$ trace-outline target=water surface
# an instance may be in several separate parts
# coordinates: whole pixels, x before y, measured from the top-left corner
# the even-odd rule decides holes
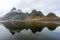
[[[49,23],[45,23],[33,22],[3,22],[5,23],[0,23],[0,40],[60,40],[60,24]]]

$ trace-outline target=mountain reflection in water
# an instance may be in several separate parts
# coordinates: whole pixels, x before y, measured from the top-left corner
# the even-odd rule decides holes
[[[6,22],[4,23],[3,23],[5,27],[9,30],[12,35],[13,35],[17,32],[18,34],[21,30],[26,29],[26,30],[30,29],[33,33],[40,32],[42,31],[44,27],[46,27],[51,31],[55,30],[57,26],[58,28],[59,24],[49,23],[45,23],[33,22]]]

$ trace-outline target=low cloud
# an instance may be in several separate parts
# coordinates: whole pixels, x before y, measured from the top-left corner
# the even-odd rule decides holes
[[[8,11],[12,9],[13,7],[17,7],[15,8],[22,10],[24,12],[30,12],[34,9],[42,11],[46,16],[49,12],[53,12],[57,15],[60,16],[59,12],[60,14],[59,10],[60,12],[60,0],[0,0],[0,12],[2,9],[2,12],[8,12],[5,10],[9,10]],[[4,15],[1,13],[0,13],[0,14]],[[6,11],[3,11],[4,10]]]

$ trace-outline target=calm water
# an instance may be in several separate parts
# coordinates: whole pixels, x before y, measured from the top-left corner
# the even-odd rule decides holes
[[[59,24],[47,23],[49,24],[44,23],[32,22],[7,22],[3,23],[0,23],[0,40],[60,40],[60,25]]]

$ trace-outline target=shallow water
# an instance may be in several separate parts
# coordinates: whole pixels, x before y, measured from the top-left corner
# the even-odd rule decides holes
[[[60,25],[51,23],[48,24],[42,23],[28,22],[27,23],[23,22],[6,22],[8,23],[4,22],[6,23],[0,23],[0,40],[60,40]]]

